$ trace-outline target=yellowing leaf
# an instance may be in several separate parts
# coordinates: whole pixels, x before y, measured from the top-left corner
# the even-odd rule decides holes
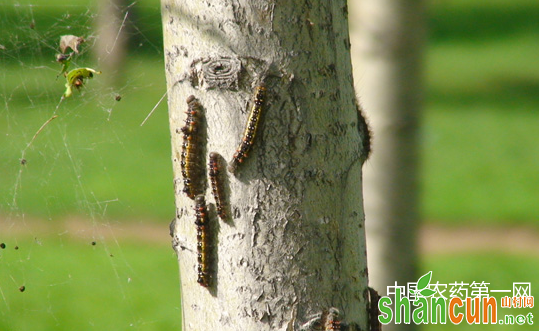
[[[66,78],[67,81],[65,85],[67,90],[64,93],[64,98],[71,97],[73,88],[80,89],[84,83],[84,79],[88,78],[88,79],[92,78],[94,74],[101,74],[101,72],[90,68],[79,68],[71,70],[67,73]]]

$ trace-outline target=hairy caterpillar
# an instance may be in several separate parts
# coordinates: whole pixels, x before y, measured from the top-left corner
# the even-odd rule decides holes
[[[187,114],[187,118],[185,122],[185,126],[180,129],[183,134],[183,140],[181,157],[180,162],[184,185],[183,191],[189,198],[194,199],[195,195],[195,190],[193,186],[195,182],[198,173],[195,162],[197,158],[197,117],[201,108],[199,101],[192,95],[187,98],[188,109]]]
[[[258,85],[255,89],[253,104],[251,109],[244,133],[240,144],[238,148],[231,161],[229,162],[228,169],[231,173],[234,173],[240,163],[242,163],[247,154],[252,146],[256,133],[257,128],[262,111],[265,99],[266,93],[266,87],[263,85]]]
[[[197,228],[197,282],[204,287],[209,287],[209,263],[210,265],[209,247],[208,220],[206,204],[204,195],[201,194],[196,196],[195,201],[195,205],[196,219],[195,224]]]
[[[329,321],[327,322],[325,327],[325,331],[340,331],[341,329],[341,322],[336,320],[332,320],[334,321]]]
[[[369,330],[372,331],[378,331],[382,330],[382,325],[378,318],[380,314],[379,307],[378,309],[378,304],[380,299],[380,295],[378,293],[374,288],[370,287],[368,287],[369,295],[369,323],[370,327]]]
[[[211,152],[209,155],[209,172],[210,182],[216,206],[217,212],[221,220],[225,221],[226,217],[225,200],[223,194],[224,194],[222,182],[222,178],[220,177],[220,173],[219,154],[215,152]]]
[[[341,329],[341,322],[339,318],[340,313],[338,309],[331,307],[333,308],[330,308],[326,315],[325,320],[324,331],[340,331]]]
[[[372,131],[368,123],[367,119],[361,106],[359,103],[358,98],[354,99],[357,111],[358,125],[358,129],[362,138],[362,150],[363,158],[362,162],[364,162],[368,159],[372,152]]]

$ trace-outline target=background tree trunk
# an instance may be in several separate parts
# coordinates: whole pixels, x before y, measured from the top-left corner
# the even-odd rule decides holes
[[[424,32],[424,7],[422,1],[403,1],[360,0],[351,2],[351,13],[355,19],[351,21],[351,35],[354,72],[364,108],[374,133],[373,146],[373,155],[365,165],[364,183],[367,236],[369,259],[370,282],[382,295],[386,295],[386,287],[397,282],[402,286],[417,280],[417,230],[419,221],[418,188],[418,130],[423,88],[422,79]],[[416,325],[385,325],[383,330],[411,330]]]
[[[108,87],[123,84],[123,73],[125,69],[124,63],[126,58],[129,35],[127,20],[129,13],[128,4],[126,0],[100,0],[98,3],[98,13],[95,24],[98,36],[96,40],[95,55],[98,61],[98,66],[102,72],[106,73],[101,80],[103,86]]]
[[[162,0],[164,39],[177,214],[171,229],[180,267],[184,330],[289,330],[310,329],[327,317],[329,309],[335,306],[340,312],[338,319],[356,329],[367,329],[367,276],[361,184],[362,166],[364,158],[362,117],[358,116],[351,69],[346,0],[312,2],[303,0],[289,1],[207,1],[203,2]],[[211,281],[208,289],[197,284],[197,240],[194,204],[182,191],[181,157],[188,96],[194,95],[202,106],[197,133],[197,166],[204,169],[209,152],[216,152],[229,162],[239,144],[253,99],[253,89],[263,83],[267,87],[267,95],[253,148],[234,174],[220,170],[230,218],[225,222],[218,221],[214,206],[209,211]],[[193,186],[205,194],[206,201],[213,202],[206,173]]]

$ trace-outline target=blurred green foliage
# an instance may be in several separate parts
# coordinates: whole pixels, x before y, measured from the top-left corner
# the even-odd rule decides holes
[[[467,43],[482,43],[501,39],[512,38],[516,35],[521,34],[539,33],[539,22],[537,18],[539,14],[539,4],[534,0],[500,0],[480,1],[458,0],[428,0],[429,9],[428,22],[432,42],[444,42],[455,44],[460,42]]]

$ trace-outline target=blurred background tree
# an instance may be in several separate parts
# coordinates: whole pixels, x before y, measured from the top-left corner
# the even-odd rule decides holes
[[[383,295],[387,295],[386,287],[397,283],[403,285],[416,280],[418,276],[418,229],[420,225],[419,196],[419,123],[422,111],[424,87],[423,80],[425,29],[425,10],[423,1],[396,1],[359,0],[350,2],[350,13],[356,18],[351,21],[351,40],[355,83],[360,86],[358,96],[373,130],[373,154],[364,168],[364,194],[369,272],[369,283]],[[385,325],[384,330],[410,330],[418,327],[413,324]]]
[[[95,21],[96,39],[94,51],[100,70],[110,73],[106,79],[102,80],[104,86],[110,86],[119,85],[124,83],[126,66],[124,64],[128,49],[129,36],[132,35],[131,27],[133,15],[134,6],[129,6],[130,2],[123,0],[98,0],[98,9]]]

